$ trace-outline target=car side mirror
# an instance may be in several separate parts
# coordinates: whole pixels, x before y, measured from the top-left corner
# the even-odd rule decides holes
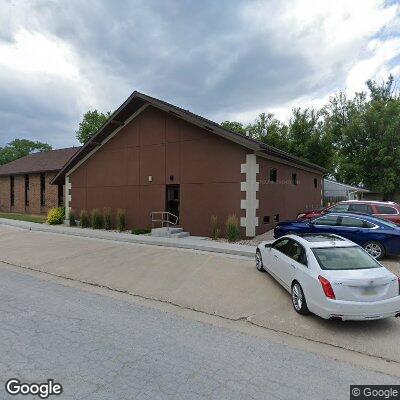
[[[266,243],[265,246],[265,248],[271,248],[272,247],[272,243]]]

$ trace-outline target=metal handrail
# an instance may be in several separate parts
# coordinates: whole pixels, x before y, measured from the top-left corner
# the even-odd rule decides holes
[[[174,226],[178,224],[179,218],[179,217],[169,212],[163,211],[158,211],[156,212],[151,212],[152,226],[152,230],[154,227],[154,223],[159,222],[161,222],[161,225],[163,228],[165,223],[168,230],[171,224]],[[155,215],[161,215],[160,219],[155,218]],[[172,218],[174,220],[171,220],[171,216]]]

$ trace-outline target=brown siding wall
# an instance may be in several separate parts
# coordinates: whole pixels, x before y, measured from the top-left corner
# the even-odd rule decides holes
[[[110,207],[115,211],[119,208],[125,209],[127,213],[127,223],[129,228],[149,228],[151,224],[150,213],[154,211],[163,211],[165,207],[165,184],[180,184],[180,225],[195,235],[208,235],[210,216],[215,213],[222,223],[231,212],[240,217],[240,183],[243,178],[240,172],[240,164],[245,162],[246,149],[222,139],[208,132],[156,109],[148,108],[85,162],[71,175],[72,193],[71,208],[78,213],[83,209]]]
[[[307,171],[282,163],[258,157],[257,161],[259,164],[260,172],[259,177],[260,187],[258,195],[260,206],[258,211],[259,223],[257,234],[265,232],[274,227],[274,215],[279,214],[279,221],[291,219],[295,219],[297,215],[307,209],[320,207],[322,195],[321,192],[322,188],[321,184],[322,174]],[[270,175],[270,171],[273,167],[277,169],[277,182],[273,183],[269,181]],[[297,185],[292,185],[292,173],[297,173]],[[270,224],[264,223],[264,216],[270,216]],[[314,187],[314,179],[317,178],[317,188]]]
[[[180,225],[194,235],[209,235],[209,223],[211,215],[217,215],[223,229],[227,215],[235,213],[239,218],[246,213],[240,209],[240,200],[246,196],[240,189],[240,182],[245,180],[245,174],[241,174],[241,164],[246,162],[246,155],[251,151],[179,119],[165,112],[149,107],[124,128],[70,175],[72,187],[71,209],[78,213],[83,209],[90,211],[94,208],[110,207],[114,212],[119,208],[126,210],[128,228],[149,228],[151,224],[150,213],[154,211],[163,211],[165,207],[165,185],[170,184],[180,184]],[[264,232],[273,227],[271,216],[271,224],[265,226],[262,219],[264,215],[280,214],[281,218],[293,218],[308,205],[320,204],[321,199],[320,174],[310,173],[277,162],[279,179],[290,179],[292,171],[297,172],[299,184],[295,186],[281,184],[272,186],[261,184],[258,195],[260,206],[257,214],[260,218],[257,233]],[[269,168],[274,162],[257,157],[260,167],[259,178],[269,176]],[[319,188],[314,190],[313,177],[319,177]],[[242,227],[242,235],[246,231]]]
[[[55,175],[55,172],[49,172],[45,174],[45,195],[46,203],[44,207],[41,206],[40,197],[40,174],[29,174],[29,206],[25,206],[25,175],[14,175],[14,206],[11,208],[10,199],[10,176],[0,176],[0,211],[7,212],[25,213],[34,214],[45,214],[50,209],[58,206],[58,186],[49,184]]]

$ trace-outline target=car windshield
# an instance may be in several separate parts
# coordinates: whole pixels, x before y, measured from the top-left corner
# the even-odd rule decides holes
[[[382,266],[362,249],[358,247],[339,247],[313,248],[312,250],[322,270],[349,270],[362,269],[379,268]]]

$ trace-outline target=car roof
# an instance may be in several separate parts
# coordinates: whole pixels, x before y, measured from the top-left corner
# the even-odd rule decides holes
[[[375,204],[379,205],[396,206],[400,206],[397,203],[389,201],[370,200],[343,200],[345,201],[341,201],[338,203],[337,204],[342,203],[346,203],[365,204]]]
[[[315,234],[309,233],[311,234],[299,234],[301,235],[292,234],[286,235],[281,237],[287,237],[295,240],[306,247],[312,248],[331,247],[356,247],[357,245],[349,240],[338,235],[332,234]]]

